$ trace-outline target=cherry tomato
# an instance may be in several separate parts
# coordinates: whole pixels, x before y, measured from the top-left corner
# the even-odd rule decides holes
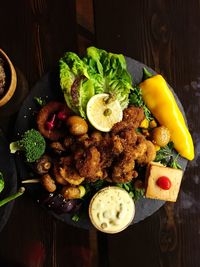
[[[63,111],[59,111],[58,115],[57,115],[59,120],[63,120],[62,121],[66,120],[66,119],[68,115],[66,112],[67,111],[61,110]]]
[[[156,182],[157,185],[164,190],[169,190],[171,187],[171,182],[169,178],[165,176],[161,176],[161,178],[160,176]]]

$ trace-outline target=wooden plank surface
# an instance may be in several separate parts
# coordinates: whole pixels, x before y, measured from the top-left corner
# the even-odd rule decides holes
[[[42,75],[58,65],[58,59],[62,56],[64,52],[69,50],[77,52],[78,48],[77,39],[76,8],[76,2],[72,0],[47,1],[45,0],[32,0],[28,1],[24,0],[14,1],[6,0],[8,1],[1,1],[0,8],[1,25],[0,30],[0,47],[6,51],[20,75],[20,79],[18,79],[18,98],[14,100],[21,100],[20,95],[24,98],[35,83]],[[38,206],[28,195],[24,195],[21,199],[16,200],[13,211],[7,224],[0,234],[0,267],[6,266],[13,267],[17,266],[38,267],[61,267],[70,266],[77,267],[81,266],[89,267],[95,266],[97,258],[96,252],[97,248],[96,231],[88,231],[71,227],[53,218]],[[12,129],[15,117],[14,111],[11,105],[7,110],[3,109],[0,110],[0,125],[7,133],[7,137],[12,136]],[[18,109],[20,108],[21,102],[18,102]]]
[[[188,1],[178,0],[170,1],[158,0],[152,1],[148,0],[134,1],[129,0],[119,1],[102,1],[94,0],[94,11],[97,46],[114,52],[121,53],[143,62],[162,74],[172,86],[180,99],[185,109],[189,127],[194,139],[196,151],[196,156],[194,161],[189,163],[186,171],[177,203],[173,204],[167,204],[156,213],[145,221],[131,227],[126,231],[114,236],[102,236],[104,242],[108,241],[108,266],[115,267],[123,265],[129,267],[135,266],[140,267],[199,267],[200,227],[199,229],[200,213],[200,207],[199,203],[200,197],[200,179],[199,175],[200,171],[200,123],[199,119],[200,103],[200,17],[200,3],[196,0]]]
[[[53,266],[60,267],[74,266],[81,267],[116,267],[120,266],[155,267],[199,267],[200,227],[200,193],[199,167],[200,163],[200,123],[198,118],[200,101],[200,4],[198,0],[185,1],[181,0],[168,1],[160,0],[121,1],[101,0],[94,0],[94,15],[96,38],[96,44],[79,35],[81,47],[77,43],[77,30],[75,8],[76,1],[21,0],[15,1],[1,1],[0,12],[1,19],[0,36],[0,45],[10,56],[14,64],[19,70],[22,81],[18,93],[21,89],[24,97],[30,89],[41,76],[56,65],[58,59],[64,51],[69,50],[83,52],[86,45],[94,44],[110,51],[122,53],[145,63],[157,71],[162,73],[175,90],[185,109],[190,129],[194,138],[196,150],[196,158],[188,166],[177,203],[168,203],[151,217],[119,234],[111,236],[99,233],[97,238],[95,230],[87,231],[70,227],[61,222],[54,219],[46,213],[27,195],[16,201],[13,211],[7,225],[0,234],[0,267],[5,263],[11,267]],[[92,11],[91,1],[85,1],[78,5],[81,9],[81,20],[90,32],[94,30],[88,19],[90,14],[84,20],[84,15]],[[10,120],[0,118],[0,124],[11,130],[14,119],[13,114]]]

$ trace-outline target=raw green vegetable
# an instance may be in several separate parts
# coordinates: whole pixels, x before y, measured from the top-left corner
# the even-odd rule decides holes
[[[3,175],[0,171],[0,193],[3,191],[4,187],[4,182]]]
[[[173,168],[181,169],[181,167],[178,162],[178,160],[179,154],[175,154],[173,142],[170,142],[169,144],[159,150],[156,155],[156,157],[154,161],[159,162],[166,166]]]
[[[132,104],[137,107],[142,107],[144,111],[146,119],[149,121],[150,121],[154,118],[153,117],[150,111],[145,104],[142,97],[141,89],[137,86],[136,85],[133,89],[133,90],[129,97],[129,103]]]
[[[66,102],[70,109],[71,109],[76,113],[80,113],[81,116],[85,117],[85,111],[86,105],[89,99],[94,93],[94,89],[89,77],[86,64],[73,52],[66,52],[64,57],[59,60],[60,68],[60,83],[62,91],[63,91]]]
[[[26,131],[22,137],[22,139],[11,143],[10,146],[10,151],[11,153],[15,153],[17,151],[23,151],[27,162],[34,162],[38,159],[44,154],[46,146],[46,143],[44,138],[37,130],[33,129]]]
[[[126,61],[123,55],[119,54],[109,53],[102,49],[98,49],[94,47],[88,47],[86,55],[82,60],[89,66],[88,71],[90,78],[93,82],[95,90],[95,94],[100,93],[109,93],[115,96],[119,101],[123,109],[128,106],[129,101],[128,99],[130,91],[132,88],[132,80],[130,75],[127,71]]]
[[[144,188],[135,188],[132,182],[127,182],[129,183],[117,183],[116,185],[126,190],[129,194],[135,201],[139,199],[144,196],[144,190],[145,192]]]
[[[15,199],[20,196],[25,192],[25,188],[24,187],[20,187],[17,193],[13,194],[14,195],[9,196],[6,198],[2,200],[0,200],[0,207]]]
[[[143,81],[147,79],[152,77],[154,75],[145,68],[143,68],[143,80],[142,78]]]
[[[43,97],[34,97],[34,99],[39,106],[43,107],[46,103],[47,102],[43,99],[41,98]]]
[[[119,101],[123,109],[129,104],[129,94],[132,87],[131,75],[127,72],[125,59],[123,55],[117,54],[109,53],[104,50],[93,47],[88,47],[85,58],[81,59],[74,53],[68,51],[60,61],[60,84],[67,104],[75,113],[79,114],[86,119],[86,106],[88,101],[94,94],[103,93],[108,93],[114,95]]]
[[[78,214],[74,214],[72,217],[72,221],[77,222],[80,220],[80,216]]]

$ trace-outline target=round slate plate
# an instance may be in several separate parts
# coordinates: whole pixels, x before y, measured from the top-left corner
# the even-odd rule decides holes
[[[35,126],[34,119],[34,115],[36,111],[40,108],[34,99],[34,97],[40,97],[45,100],[49,101],[54,99],[63,99],[62,93],[60,88],[58,79],[59,75],[57,71],[55,71],[45,75],[35,86],[31,91],[29,95],[23,104],[21,108],[16,122],[15,133],[15,137],[16,139],[27,130]],[[136,202],[136,214],[133,223],[136,223],[146,218],[151,215],[159,209],[165,202],[163,201],[147,199],[143,198]],[[145,65],[130,58],[126,57],[128,69],[133,79],[133,83],[137,84],[141,82],[142,78],[142,68],[145,67],[154,74],[157,74]],[[71,215],[67,214],[58,215],[52,212],[51,212],[54,216],[64,221],[69,224],[77,226],[88,229],[91,224],[88,218],[81,218],[80,222],[74,223],[71,219]],[[17,162],[17,166],[19,170],[20,176],[23,179],[29,178],[29,170],[19,154],[16,158]],[[37,189],[38,185],[34,184],[28,186],[28,190],[34,197],[37,193]],[[188,161],[184,159],[180,159],[179,164],[182,166],[183,170],[185,169]],[[183,109],[177,97],[172,89],[171,89],[175,97],[180,108],[184,115]]]
[[[15,164],[14,159],[10,154],[9,149],[9,145],[1,130],[0,131],[0,171],[3,175],[5,183],[5,186],[3,190],[0,194],[0,200],[16,192],[17,188],[17,177]],[[0,231],[2,230],[6,223],[10,215],[13,205],[14,201],[11,202],[1,207],[0,208]]]

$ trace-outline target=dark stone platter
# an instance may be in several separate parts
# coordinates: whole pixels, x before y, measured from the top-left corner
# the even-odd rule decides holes
[[[16,123],[14,135],[16,139],[27,130],[35,126],[34,117],[37,112],[40,108],[34,99],[34,97],[41,97],[42,99],[47,101],[59,99],[63,99],[62,93],[59,84],[59,75],[57,71],[54,71],[47,74],[39,81],[37,83],[31,91],[29,95],[24,102],[20,110]],[[154,200],[142,198],[136,202],[136,213],[134,218],[133,223],[136,223],[148,217],[154,213],[165,203],[164,201]],[[136,84],[140,83],[142,79],[142,68],[145,67],[154,74],[157,73],[143,64],[130,58],[126,57],[127,64],[129,73],[131,74],[133,79],[133,83]],[[91,224],[88,217],[81,219],[79,222],[75,223],[71,220],[71,214],[64,214],[58,215],[53,212],[50,212],[57,218],[69,224],[88,229]],[[19,154],[16,158],[17,166],[21,179],[25,179],[29,177],[29,170]],[[36,197],[38,188],[37,184],[27,185],[27,190],[35,199]],[[181,165],[183,170],[185,170],[187,163],[187,159],[180,158],[179,164]],[[170,87],[182,112],[185,118],[185,114],[181,104],[174,92],[172,88]]]

